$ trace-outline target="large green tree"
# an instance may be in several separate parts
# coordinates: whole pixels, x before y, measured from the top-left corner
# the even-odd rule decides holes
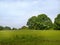
[[[39,30],[49,29],[52,28],[52,22],[49,17],[48,18],[45,14],[41,14],[37,16],[38,17],[34,16],[32,17],[28,20],[27,25],[30,29],[34,29]]]
[[[59,13],[55,19],[54,24],[54,29],[56,30],[60,30],[60,15]]]
[[[36,24],[35,26],[36,22],[36,18],[38,17],[35,16],[33,16],[29,19],[28,20],[27,24],[30,29],[36,29]]]

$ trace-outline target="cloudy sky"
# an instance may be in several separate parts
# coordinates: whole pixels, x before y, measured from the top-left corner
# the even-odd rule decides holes
[[[4,26],[17,27],[18,28],[24,25],[26,25],[28,19],[32,16],[36,15],[36,17],[39,13],[40,14],[44,13],[45,14],[52,19],[52,22],[56,16],[56,15],[60,13],[60,5],[59,7],[60,3],[60,0],[0,0],[0,25]]]

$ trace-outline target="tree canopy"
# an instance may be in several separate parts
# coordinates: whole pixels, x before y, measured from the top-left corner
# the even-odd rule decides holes
[[[60,30],[60,15],[59,13],[55,19],[54,24],[54,29],[56,30]]]
[[[52,22],[49,17],[48,18],[46,14],[41,14],[39,15],[36,17],[37,16],[33,16],[28,20],[27,25],[30,29],[42,30],[52,28]]]

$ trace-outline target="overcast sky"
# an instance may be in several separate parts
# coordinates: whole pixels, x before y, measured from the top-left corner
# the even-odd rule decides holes
[[[24,25],[26,25],[28,19],[32,16],[36,15],[37,17],[38,14],[42,14],[43,13],[47,15],[47,16],[51,18],[52,22],[56,16],[56,15],[60,13],[60,0],[0,0],[0,25],[4,26],[17,27],[18,28]]]

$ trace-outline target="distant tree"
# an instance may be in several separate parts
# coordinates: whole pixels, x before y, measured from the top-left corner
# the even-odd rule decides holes
[[[46,29],[44,30],[52,28],[52,22],[49,17],[48,18],[45,14],[41,14],[37,16],[38,17],[34,16],[32,17],[28,20],[27,25],[30,29],[42,30]]]
[[[12,28],[12,30],[17,30],[17,28]]]
[[[24,26],[23,25],[20,29],[20,30],[24,29],[28,29],[28,27]]]
[[[3,30],[5,28],[2,26],[0,26],[0,30]]]
[[[11,28],[7,26],[6,27],[5,25],[4,30],[11,30]]]
[[[56,30],[60,30],[60,15],[59,13],[55,19],[54,24],[54,29]]]

